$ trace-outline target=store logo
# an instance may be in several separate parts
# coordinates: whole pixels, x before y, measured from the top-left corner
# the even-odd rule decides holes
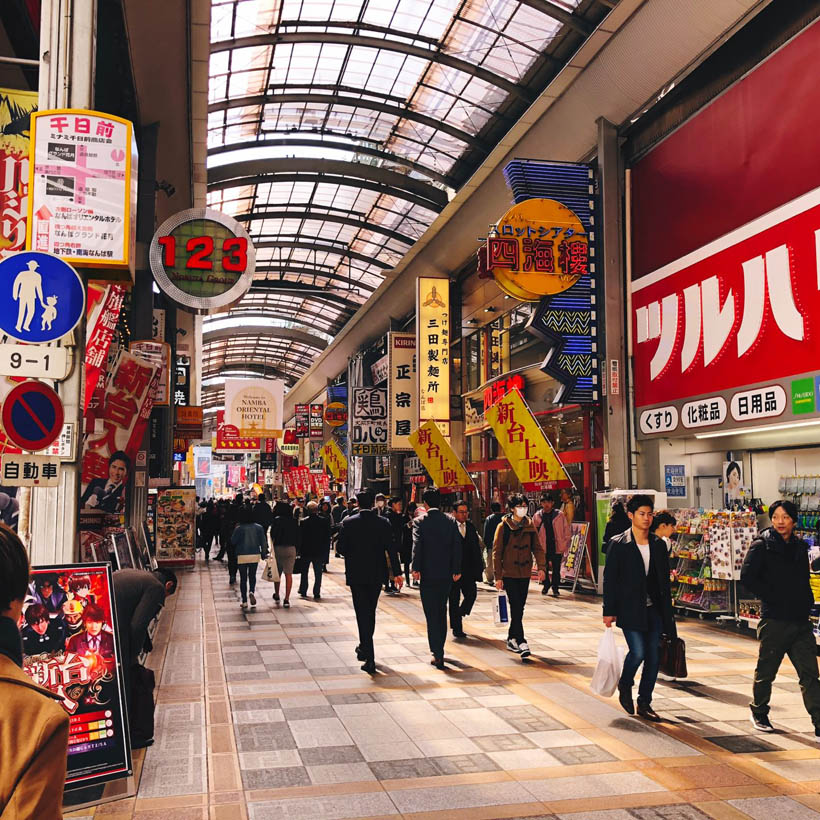
[[[814,379],[810,378],[799,379],[791,381],[792,407],[793,414],[805,414],[815,412],[816,407],[815,394],[815,386]]]

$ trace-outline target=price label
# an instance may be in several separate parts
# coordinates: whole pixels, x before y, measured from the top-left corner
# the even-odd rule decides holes
[[[70,361],[67,348],[35,345],[0,344],[0,375],[39,379],[53,379],[59,381],[64,379],[69,375]]]

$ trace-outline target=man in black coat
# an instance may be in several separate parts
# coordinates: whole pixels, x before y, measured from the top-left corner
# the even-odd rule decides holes
[[[486,569],[487,583],[494,587],[495,581],[493,571],[493,566],[492,553],[495,534],[498,526],[503,519],[501,503],[497,502],[491,502],[491,512],[484,521],[483,528],[483,535],[484,549],[487,555],[486,562]]]
[[[386,516],[391,525],[394,540],[401,562],[404,566],[405,580],[409,588],[410,585],[410,565],[412,557],[412,542],[409,517],[402,509],[403,503],[400,497],[396,496],[390,498],[390,508]]]
[[[619,684],[619,702],[630,715],[635,713],[632,690],[637,669],[643,662],[643,667],[636,710],[641,717],[657,722],[661,719],[650,706],[659,669],[661,634],[676,637],[671,595],[669,559],[665,542],[650,532],[653,516],[653,500],[649,495],[632,496],[627,505],[627,511],[632,525],[630,529],[611,539],[604,571],[603,622],[608,629],[615,623],[622,629],[629,648]]]
[[[791,501],[774,502],[769,511],[772,527],[764,530],[752,543],[743,564],[741,575],[741,584],[762,599],[762,616],[758,625],[759,655],[753,684],[752,723],[757,730],[768,732],[775,731],[768,717],[772,685],[784,656],[788,655],[798,675],[805,707],[813,721],[816,739],[820,742],[820,686],[815,639],[809,617],[814,601],[810,583],[808,545],[793,533],[800,513]]]
[[[271,524],[273,520],[273,512],[271,507],[264,495],[260,495],[256,503],[253,508],[253,516],[254,522],[260,524],[265,532],[266,539]]]
[[[331,530],[330,519],[324,516],[319,515],[319,506],[317,502],[312,501],[307,504],[307,515],[300,520],[299,525],[301,540],[301,546],[299,562],[301,566],[301,575],[299,587],[299,594],[301,598],[307,598],[309,579],[309,571],[312,565],[314,575],[313,596],[316,601],[321,600],[321,585],[324,565],[327,559],[330,544]]]
[[[337,548],[345,560],[346,583],[350,587],[359,633],[359,644],[356,650],[357,658],[363,662],[362,670],[372,674],[376,672],[373,641],[377,605],[383,582],[386,552],[388,556],[395,583],[400,590],[403,580],[390,525],[386,518],[378,516],[372,508],[374,501],[373,492],[363,491],[357,495],[359,510],[356,514],[347,516],[341,523]]]
[[[427,509],[426,514],[413,522],[413,555],[412,564],[413,578],[420,581],[420,593],[427,624],[428,642],[433,656],[432,665],[444,670],[444,647],[447,629],[447,605],[452,584],[461,578],[462,568],[462,550],[461,539],[455,521],[440,510],[440,492],[429,487],[423,494],[423,501]]]
[[[454,516],[458,529],[462,553],[461,578],[452,585],[449,597],[450,624],[454,637],[461,639],[467,638],[462,626],[462,618],[469,615],[477,598],[477,581],[481,581],[484,565],[478,533],[474,525],[468,520],[469,508],[465,500],[455,504]]]

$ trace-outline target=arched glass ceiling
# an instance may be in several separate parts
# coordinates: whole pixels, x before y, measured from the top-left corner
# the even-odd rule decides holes
[[[260,315],[331,339],[369,297],[504,134],[618,0],[212,0],[208,149],[209,204],[244,221],[258,248],[254,286],[230,315],[260,331],[256,346],[244,335],[205,339],[205,379],[239,366],[243,355],[258,364],[260,351],[282,350],[292,358],[280,361],[296,381],[317,353],[304,354],[292,340],[286,350],[274,327],[261,328]]]

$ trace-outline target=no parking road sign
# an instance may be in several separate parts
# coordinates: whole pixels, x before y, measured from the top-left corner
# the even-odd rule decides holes
[[[4,431],[8,439],[15,445],[26,451],[39,451],[49,446],[59,437],[63,426],[64,414],[62,402],[54,390],[43,383],[28,380],[16,386],[8,394],[2,406],[2,422]]]
[[[31,343],[46,343],[58,340],[73,331],[85,312],[85,288],[82,279],[75,269],[57,256],[43,252],[23,251],[8,256],[0,262],[0,331],[17,341]]]

